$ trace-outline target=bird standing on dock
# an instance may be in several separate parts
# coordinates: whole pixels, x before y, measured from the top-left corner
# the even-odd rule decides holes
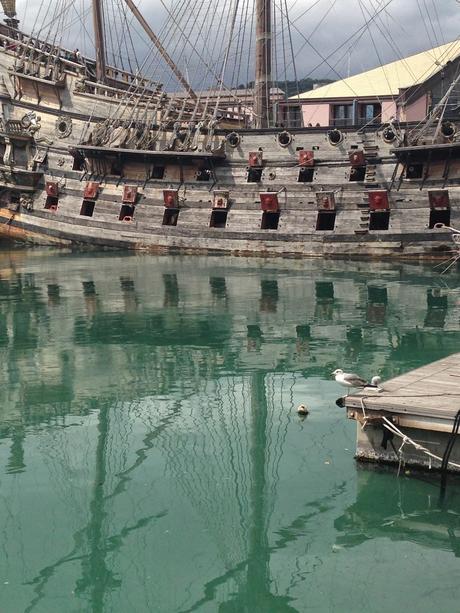
[[[351,373],[346,373],[341,369],[336,369],[332,374],[335,378],[336,382],[345,387],[349,389],[352,388],[359,388],[361,389],[367,387],[378,389],[378,384],[370,383],[358,375]]]
[[[371,380],[371,385],[374,385],[377,389],[381,390],[380,385],[382,381],[382,378],[379,376],[373,376]]]

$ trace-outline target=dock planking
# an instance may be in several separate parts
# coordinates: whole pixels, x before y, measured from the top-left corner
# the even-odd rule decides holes
[[[345,404],[348,418],[357,421],[357,442],[355,458],[361,461],[381,462],[427,469],[442,470],[444,453],[449,453],[447,471],[460,472],[460,445],[451,445],[453,435],[456,439],[455,427],[457,414],[460,410],[460,352],[447,357],[382,383],[382,391],[366,388],[345,398]]]
[[[348,396],[345,402],[346,409],[362,409],[363,402],[366,410],[381,411],[403,414],[453,420],[460,407],[460,352],[452,355],[382,383],[383,391],[378,392],[370,388]]]

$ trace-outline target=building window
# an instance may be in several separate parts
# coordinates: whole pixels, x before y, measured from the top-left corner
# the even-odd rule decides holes
[[[364,125],[370,123],[381,123],[381,104],[377,103],[367,103],[363,104],[360,104],[358,108],[359,118],[359,124]]]
[[[349,126],[353,124],[353,104],[339,104],[337,105],[332,105],[332,125],[337,127],[344,126]]]
[[[303,122],[302,121],[302,114],[300,106],[286,106],[287,114],[287,125],[290,127],[302,127]]]

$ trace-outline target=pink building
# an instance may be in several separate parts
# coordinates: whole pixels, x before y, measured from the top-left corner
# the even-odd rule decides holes
[[[460,39],[452,42],[347,78],[289,98],[290,115],[300,114],[303,126],[335,126],[339,127],[386,123],[392,119],[402,122],[415,122],[423,120],[433,107],[443,96],[457,73],[460,62]],[[445,117],[458,111],[460,99],[460,92],[454,92],[450,100]]]

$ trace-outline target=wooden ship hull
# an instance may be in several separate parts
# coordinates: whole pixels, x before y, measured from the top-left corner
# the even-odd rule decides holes
[[[59,75],[47,74],[47,53],[42,51],[33,70],[25,71],[17,59],[32,42],[8,29],[0,34],[0,70],[2,121],[0,129],[0,238],[37,244],[195,253],[221,253],[285,256],[443,258],[452,250],[451,232],[445,227],[460,223],[460,143],[440,133],[434,154],[429,147],[418,147],[415,153],[399,151],[399,139],[410,126],[398,126],[398,134],[391,128],[373,125],[358,129],[278,128],[260,126],[254,130],[243,127],[240,115],[232,114],[196,128],[193,108],[176,104],[174,113],[167,102],[156,102],[159,129],[144,147],[140,137],[132,147],[120,120],[108,129],[105,123],[124,103],[125,112],[148,107],[152,100],[162,101],[160,92],[129,93],[138,77],[103,65],[104,79],[91,79],[77,58],[59,58]],[[99,142],[93,135],[101,125],[106,126],[105,140]],[[159,111],[169,106],[167,122]],[[451,123],[449,128],[455,136],[458,128]]]

